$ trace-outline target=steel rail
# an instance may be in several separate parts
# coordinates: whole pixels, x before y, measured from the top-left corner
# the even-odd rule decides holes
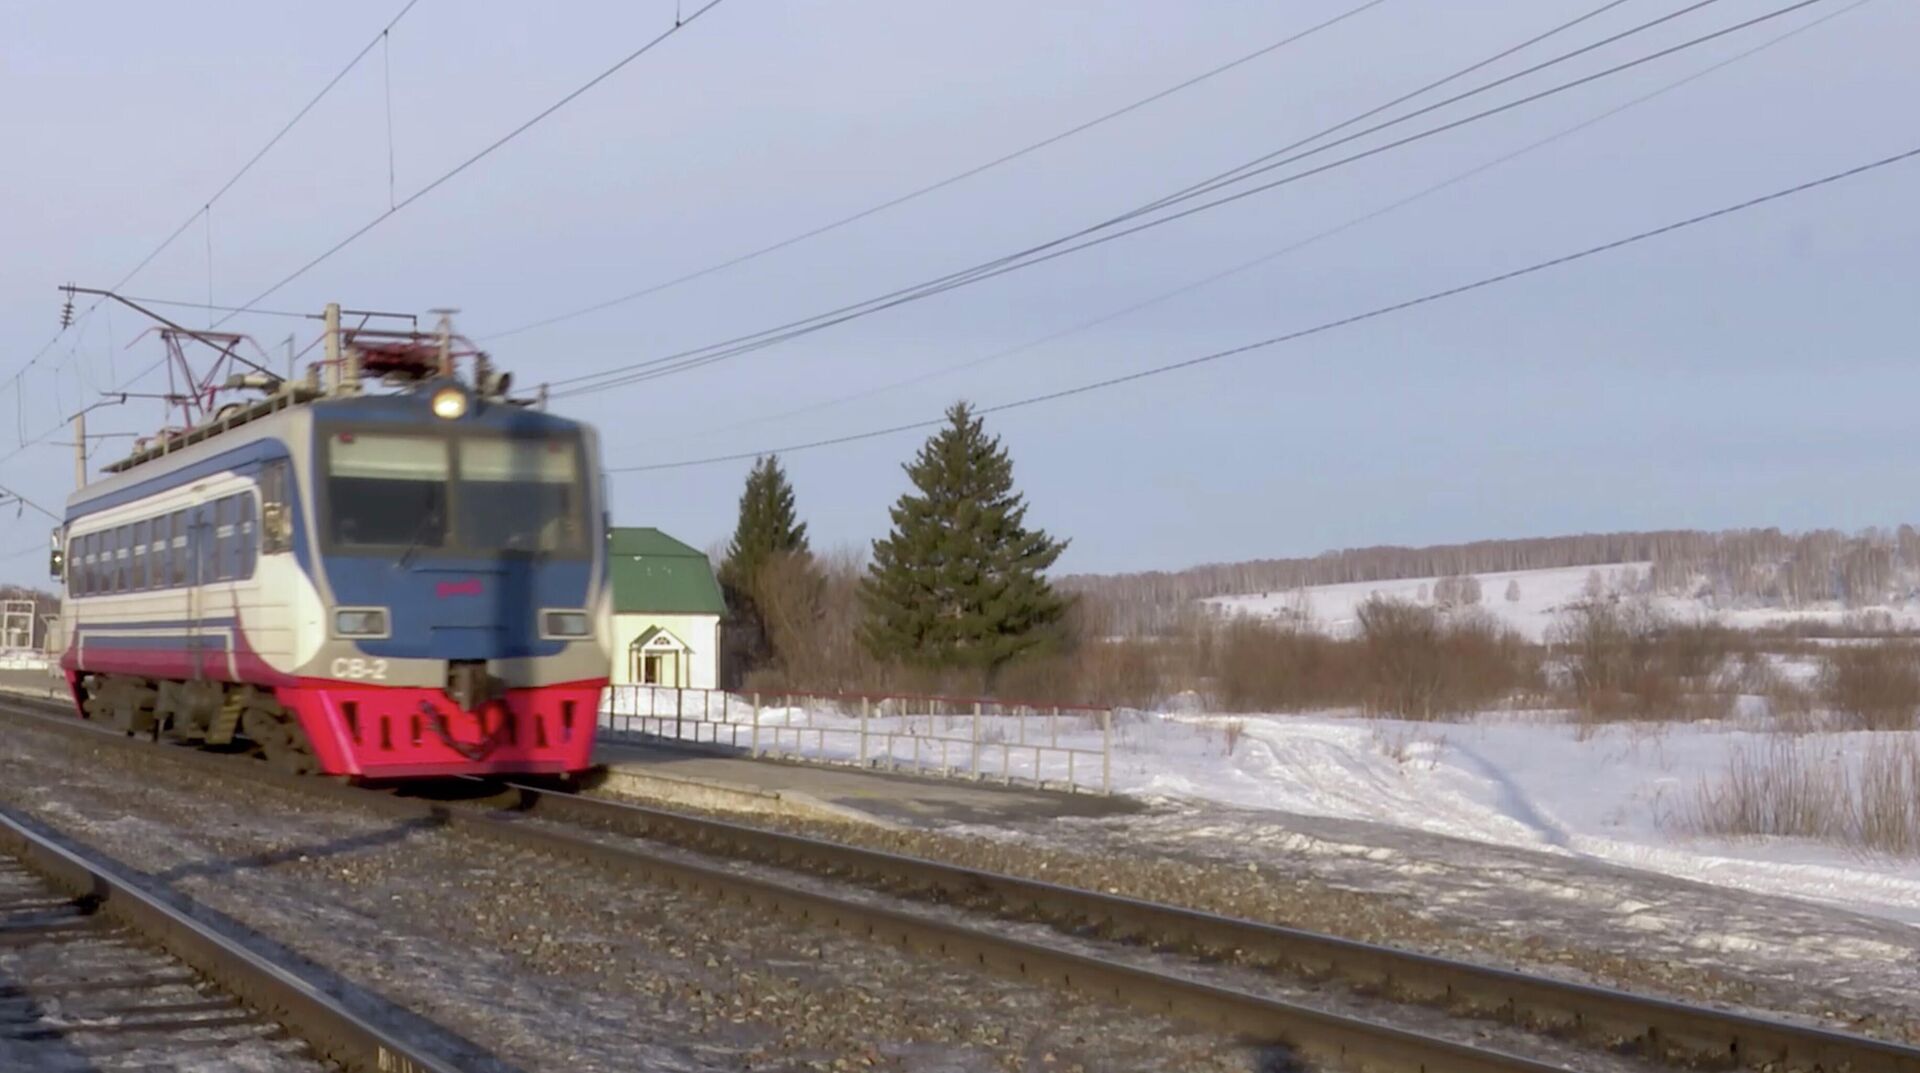
[[[1368,1020],[1015,938],[983,926],[946,921],[845,897],[816,892],[633,845],[608,843],[531,820],[527,815],[374,792],[343,782],[285,774],[235,757],[184,749],[155,749],[148,743],[5,703],[0,712],[98,747],[138,753],[219,777],[268,786],[401,820],[430,820],[501,843],[604,867],[614,872],[836,928],[883,944],[940,956],[1015,979],[1059,987],[1223,1030],[1252,1044],[1285,1046],[1298,1058],[1333,1067],[1379,1073],[1565,1073],[1564,1067]]]
[[[1002,913],[1262,964],[1308,979],[1339,979],[1357,991],[1499,1020],[1676,1064],[1783,1071],[1920,1073],[1920,1048],[1808,1025],[1520,972],[1277,925],[878,850],[666,809],[509,782],[521,797],[520,809],[534,815],[813,873],[853,878],[875,887],[968,904],[991,903]]]
[[[1093,928],[1109,936],[1226,955],[1317,980],[1336,979],[1359,992],[1512,1023],[1544,1033],[1679,1064],[1786,1071],[1920,1073],[1920,1049],[1814,1026],[1548,978],[1306,931],[896,854],[668,810],[512,783],[512,812],[488,811],[488,800],[461,805],[374,793],[342,783],[291,776],[207,753],[168,749],[166,758],[415,820],[425,817],[537,851],[559,853],[722,898],[730,897],[1021,977],[1059,984],[1256,1037],[1287,1042],[1306,1056],[1371,1070],[1556,1070],[1540,1062],[1086,956],[913,914],[792,888],[727,870],[525,822],[529,817],[606,830],[960,904],[990,903],[1003,915]],[[147,747],[74,720],[33,716],[36,723],[89,741]]]
[[[318,1056],[357,1073],[459,1073],[462,1067],[367,1020],[313,983],[173,905],[113,866],[68,848],[27,827],[5,811],[0,811],[0,849],[72,896],[143,937],[240,1000],[305,1040]]]

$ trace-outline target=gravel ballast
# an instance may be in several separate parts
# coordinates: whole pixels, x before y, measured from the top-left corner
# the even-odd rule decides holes
[[[1162,1019],[976,973],[828,931],[655,887],[623,882],[611,872],[422,823],[401,823],[244,783],[221,786],[167,762],[25,728],[11,729],[0,762],[0,801],[220,912],[360,987],[376,992],[527,1070],[1050,1070],[1242,1071],[1268,1068],[1274,1056]]]
[[[1752,895],[1592,861],[1491,846],[1379,825],[1261,811],[1169,806],[1137,815],[1040,819],[992,826],[899,829],[866,824],[711,813],[728,819],[889,851],[1595,984],[1797,1019],[1905,1043],[1920,1043],[1920,934],[1903,925],[1788,899]],[[667,800],[642,803],[694,812]]]

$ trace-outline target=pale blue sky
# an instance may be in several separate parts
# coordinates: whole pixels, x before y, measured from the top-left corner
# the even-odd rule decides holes
[[[1912,520],[1920,270],[1920,163],[1911,163],[1562,270],[1226,362],[998,417],[1037,522],[1074,540],[1064,570],[1148,569],[1377,543],[1420,543],[1623,528],[1868,525]],[[1920,145],[1920,4],[1874,0],[1773,48],[1398,211],[1138,314],[963,372],[778,421],[768,415],[971,360],[1104,314],[1354,218],[1848,5],[1826,0],[1763,26],[1513,113],[1130,239],[692,372],[562,404],[603,429],[609,463],[642,463],[755,450],[934,416],[956,396],[992,404],[1307,326],[1612,238]],[[1343,2],[779,3],[727,0],[695,25],[262,304],[272,308],[457,306],[463,329],[479,337],[667,279],[819,225],[1055,133],[1357,5]],[[1273,149],[1598,5],[1599,0],[1389,0],[1341,25],[1064,143],[818,239],[603,313],[497,341],[494,355],[525,383],[592,371],[730,337],[919,281],[1077,228]],[[56,328],[58,283],[111,284],[192,211],[401,7],[388,0],[320,5],[11,3],[0,18],[0,374],[10,377]],[[531,5],[421,0],[391,37],[397,185],[402,198],[671,23],[672,2]],[[378,50],[213,209],[213,298],[242,302],[387,208],[385,101]],[[917,434],[789,455],[801,508],[822,547],[880,534]],[[727,534],[746,462],[612,478],[616,522],[659,526],[702,546]],[[157,359],[154,339],[109,356],[105,317],[70,335],[24,380],[27,435],[44,432],[80,391]],[[1726,0],[1524,85],[1543,86],[1784,5]],[[205,300],[207,236],[198,224],[125,289],[131,294]],[[43,445],[0,464],[0,482],[56,507],[72,485],[68,451]],[[1679,0],[1633,0],[1527,55],[1540,59],[1682,6]],[[45,518],[5,512],[0,555],[44,540]],[[235,320],[276,353],[295,321]],[[17,445],[15,396],[0,389],[0,455]],[[37,579],[37,555],[0,562],[0,578]],[[128,406],[95,426],[144,428],[154,415]],[[110,323],[120,348],[139,330],[129,314]]]

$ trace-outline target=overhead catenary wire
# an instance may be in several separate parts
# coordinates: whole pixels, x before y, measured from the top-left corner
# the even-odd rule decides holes
[[[1822,1],[1798,0],[1784,7],[1438,125],[1266,183],[1104,234],[1095,234],[1074,245],[1062,244],[1100,230],[1103,224],[913,286],[721,342],[552,382],[559,398],[618,387],[698,368],[829,328],[865,316],[1039,264],[1203,212],[1499,115],[1718,39]],[[1351,139],[1352,135],[1289,159],[1300,160]],[[1589,46],[1529,69],[1535,70],[1589,50]],[[1498,83],[1489,83],[1451,99],[1463,99]],[[1360,133],[1371,133],[1401,121],[1392,120]]]
[[[1296,41],[1359,13],[1370,5],[1364,5],[1238,59],[1016,151],[852,215],[741,256],[618,297],[524,324],[486,337],[489,341],[587,316],[714,273],[836,229],[939,190],[1124,115]],[[1598,7],[1401,96],[1283,148],[1292,149],[1356,123],[1505,58],[1611,10],[1628,0],[1609,0]],[[1697,7],[1717,0],[1698,0]],[[1237,168],[1214,178],[1231,175]]]
[[[955,185],[1096,128],[1158,102],[1308,38],[1378,6],[1387,0],[1369,0],[1352,8],[1133,101],[1024,146],[856,212],[720,262],[603,301],[481,336],[490,342],[613,308],[738,266],[839,229]],[[1614,0],[1605,6],[1612,7],[1627,0]]]
[[[217,327],[269,297],[337,254],[390,218],[486,158],[695,22],[725,1],[709,0],[685,18],[637,48],[483,148],[398,202],[267,288],[216,323]]]
[[[1268,53],[1281,46],[1300,39],[1304,33],[1280,41],[1233,63],[1195,77],[1159,93],[993,161],[854,215],[729,262],[725,262],[613,299],[527,324],[489,337],[493,339],[585,316],[708,274],[839,227],[964,179],[1127,113],[1254,57]],[[1462,68],[1456,70],[1409,93],[1399,96],[1292,143],[1283,149],[1297,148],[1383,111],[1437,87],[1456,80],[1556,35],[1571,29],[1618,6],[1627,0],[1608,0],[1599,6]],[[556,387],[608,373],[603,369],[602,374],[588,374],[556,381]],[[1017,252],[977,266],[972,270],[988,267],[1022,255]],[[655,361],[668,361],[698,351],[688,351],[678,355],[667,355]],[[1698,0],[1696,7],[1717,0]],[[1332,23],[1310,28],[1309,34]],[[1211,178],[1232,174],[1237,168]],[[1347,13],[1342,18],[1358,13],[1356,9]],[[1176,196],[1183,191],[1176,191],[1166,197]],[[1113,219],[1125,219],[1130,213]],[[1072,234],[1059,241],[1071,240]]]
[[[1044,404],[1183,370],[1291,342],[1439,302],[1583,260],[1749,210],[1920,157],[1920,146],[1650,229],[1517,268],[1319,324],[1165,364],[979,408],[976,414],[987,415]],[[612,473],[657,471],[732,462],[850,443],[940,425],[947,418],[935,417],[867,431],[772,448],[670,462],[608,467]]]
[[[160,242],[107,290],[118,291],[147,267],[186,232],[205,213],[237,184],[327,96],[417,4],[420,0],[408,0],[395,15],[311,98],[287,121],[236,171],[209,197]],[[73,324],[63,326],[14,376],[16,390],[18,377],[44,357]],[[85,321],[99,308],[103,299],[95,299],[74,323]]]
[[[1763,52],[1874,1],[1854,0],[1848,4],[1587,118],[1374,209],[1260,255],[1109,312],[1016,345],[888,383],[766,415],[716,426],[704,431],[725,432],[773,422],[860,401],[1014,356],[1158,305],[1245,272],[1405,208],[1438,193],[1546,147]]]
[[[382,213],[366,224],[247,302],[238,306],[214,307],[210,301],[208,307],[224,310],[226,314],[210,326],[217,329],[238,315],[255,312],[258,303],[339,252],[387,219],[482,160],[656,47],[666,39],[718,6],[724,0],[710,0],[674,26],[653,38],[586,82]],[[164,365],[164,359],[147,366],[127,380],[120,382],[112,391],[122,391]],[[356,64],[418,0],[410,0],[407,6],[355,59]],[[53,434],[52,430],[21,444],[22,450],[44,440]],[[271,315],[305,315],[274,311]],[[161,304],[188,305],[193,304],[175,301]],[[5,457],[10,458],[21,452],[17,450]],[[89,313],[101,303],[97,299]],[[197,212],[186,224],[199,217]]]

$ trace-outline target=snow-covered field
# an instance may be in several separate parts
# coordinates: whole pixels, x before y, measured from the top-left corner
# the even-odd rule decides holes
[[[1785,744],[1854,766],[1869,751],[1920,741],[1920,735],[1850,732],[1781,736],[1746,723],[1622,724],[1583,728],[1565,722],[1563,713],[1490,714],[1464,723],[1415,723],[1340,714],[1238,715],[1121,711],[1112,717],[1112,790],[1175,808],[1222,806],[1376,822],[1486,843],[1586,858],[1754,892],[1804,898],[1920,925],[1920,863],[1793,839],[1714,840],[1689,834],[1688,816],[1702,789],[1719,779],[1736,753]],[[1028,741],[1056,741],[1063,749],[1022,750],[1011,722],[988,717],[980,730],[982,770],[993,777],[1006,759],[1019,779],[1066,780],[1068,750],[1073,748],[1079,784],[1097,784],[1102,731],[1087,719],[1062,720],[1056,740],[1025,731]],[[859,720],[832,710],[768,707],[759,710],[763,748],[778,738],[781,753],[814,759],[852,761],[859,746]],[[947,736],[953,766],[964,772],[971,761],[972,728],[962,717],[874,717],[868,724],[867,757],[881,758],[887,733]],[[681,736],[715,741],[713,725],[687,720]],[[907,767],[912,744],[903,736],[890,741],[898,766]],[[924,739],[919,754],[925,767],[941,766]],[[719,742],[748,740],[743,730],[718,734]],[[650,729],[671,734],[674,722],[667,718]],[[743,705],[734,705],[732,720],[750,718]],[[609,710],[604,725],[624,723]]]
[[[1482,592],[1479,607],[1528,638],[1542,641],[1555,621],[1566,609],[1587,597],[1591,577],[1597,572],[1604,587],[1615,592],[1632,588],[1630,581],[1645,576],[1647,562],[1476,574]],[[1313,586],[1304,589],[1214,597],[1203,602],[1223,613],[1278,619],[1302,619],[1313,627],[1338,636],[1355,630],[1357,608],[1373,595],[1413,602],[1430,602],[1437,578],[1427,577]],[[1835,623],[1866,611],[1886,613],[1894,625],[1905,628],[1920,626],[1920,609],[1911,605],[1869,608],[1813,607],[1792,609],[1760,607],[1723,608],[1689,597],[1662,596],[1651,599],[1652,607],[1678,621],[1712,621],[1738,628],[1756,628],[1799,620]],[[1517,589],[1517,600],[1506,599],[1510,584]]]
[[[1494,844],[1573,855],[1754,892],[1804,898],[1920,925],[1920,863],[1794,839],[1711,840],[1689,834],[1687,819],[1703,787],[1718,779],[1738,751],[1766,751],[1784,740],[1766,732],[1715,724],[1616,725],[1583,730],[1548,717],[1498,716],[1460,725],[1327,716],[1144,716],[1125,730],[1115,761],[1116,781],[1126,793],[1151,799],[1218,803],[1388,824]],[[1915,735],[1853,732],[1809,735],[1783,742],[1848,765]]]

